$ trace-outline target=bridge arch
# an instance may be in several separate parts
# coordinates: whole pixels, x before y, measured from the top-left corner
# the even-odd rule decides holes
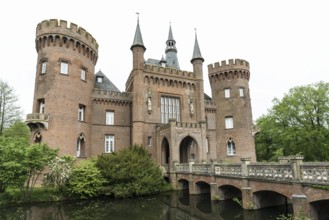
[[[283,205],[287,206],[287,205],[292,202],[284,195],[273,191],[267,190],[262,190],[253,193],[254,209],[259,209],[268,207],[279,206],[283,206]]]
[[[178,180],[177,189],[180,190],[189,190],[189,181],[185,179],[180,179]]]
[[[164,137],[161,144],[161,164],[169,164],[170,162],[170,147],[168,139],[165,137]]]
[[[236,186],[230,185],[223,185],[219,187],[218,186],[218,191],[219,199],[221,200],[225,200],[230,199],[237,198],[241,199],[242,197],[242,191],[238,188]]]
[[[310,203],[310,210],[312,219],[329,219],[329,211],[328,213],[329,207],[329,199],[325,199],[327,200],[321,200],[315,201]]]
[[[196,141],[193,137],[189,136],[186,136],[186,137],[182,139],[181,144],[180,142],[179,153],[180,163],[188,163],[189,161],[193,161],[198,160],[198,145]]]
[[[209,183],[208,183],[204,181],[199,181],[195,183],[195,190],[194,190],[195,192],[193,193],[198,194],[203,194],[210,193],[210,187]]]

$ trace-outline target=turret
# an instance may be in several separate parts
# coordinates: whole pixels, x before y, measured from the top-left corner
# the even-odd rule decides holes
[[[91,94],[93,89],[94,79],[94,70],[98,57],[98,45],[94,37],[84,29],[72,23],[68,26],[67,21],[52,19],[43,21],[37,25],[36,32],[36,50],[38,54],[33,107],[33,113],[27,116],[27,123],[31,129],[31,140],[34,142],[46,142],[49,146],[61,149],[59,154],[66,154],[79,157],[89,156],[91,140]]]
[[[166,61],[168,66],[178,69],[180,69],[180,68],[177,55],[176,41],[174,39],[171,26],[170,24],[168,38],[166,42],[166,47],[165,51],[166,55]]]
[[[220,159],[238,162],[243,157],[245,158],[250,157],[252,161],[256,161],[254,139],[252,135],[252,116],[251,103],[249,89],[249,77],[250,79],[249,64],[247,61],[238,59],[232,59],[227,62],[225,61],[218,63],[208,65],[209,79],[211,85],[213,101],[216,103],[216,121],[217,143],[217,157]]]

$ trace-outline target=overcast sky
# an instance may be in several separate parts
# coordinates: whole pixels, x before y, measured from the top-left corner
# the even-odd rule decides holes
[[[35,30],[38,23],[47,19],[59,19],[74,23],[82,27],[92,34],[99,45],[99,57],[95,71],[102,70],[121,91],[125,91],[125,83],[132,67],[132,54],[130,50],[133,40],[137,19],[136,12],[140,13],[140,25],[144,44],[147,49],[145,53],[145,59],[149,58],[160,59],[165,53],[166,42],[170,23],[178,52],[179,63],[182,70],[192,71],[191,59],[193,50],[195,29],[196,28],[201,52],[204,59],[204,76],[205,92],[211,96],[211,91],[208,78],[207,66],[218,61],[239,58],[250,62],[250,79],[249,84],[252,103],[253,117],[254,121],[270,108],[274,97],[280,98],[293,87],[329,80],[329,4],[327,0],[315,0],[311,1],[299,0],[275,0],[271,1],[257,0],[242,0],[238,1],[230,0],[205,0],[201,1],[193,0],[123,0],[117,1],[95,0],[57,0],[53,1],[35,0],[11,0],[0,2],[0,11],[1,30],[0,39],[1,45],[0,60],[1,64],[0,73],[0,78],[14,88],[25,114],[32,113],[32,107],[37,58],[35,47]]]

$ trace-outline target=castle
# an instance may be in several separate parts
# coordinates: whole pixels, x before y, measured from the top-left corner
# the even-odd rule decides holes
[[[180,70],[177,54],[176,42],[170,24],[168,39],[166,43],[165,56],[160,59],[144,59],[144,52],[146,51],[138,19],[135,34],[131,47],[133,64],[132,69],[127,78],[125,91],[121,92],[101,71],[95,73],[95,67],[98,57],[98,44],[94,37],[83,28],[63,20],[51,19],[40,22],[36,29],[36,37],[37,65],[33,105],[33,112],[27,115],[26,123],[31,128],[31,141],[35,143],[44,142],[52,147],[60,149],[60,154],[84,158],[113,152],[135,144],[141,144],[147,149],[158,164],[167,165],[192,161],[198,163],[221,160],[235,162],[247,157],[256,162],[254,138],[252,134],[252,115],[249,88],[249,62],[239,59],[223,61],[208,65],[208,73],[212,94],[212,98],[204,93],[203,66],[204,62],[196,35],[191,62],[193,68],[192,72]]]

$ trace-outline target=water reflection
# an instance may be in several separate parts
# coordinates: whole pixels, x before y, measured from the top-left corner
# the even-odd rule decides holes
[[[77,201],[69,201],[58,203],[47,203],[24,206],[16,206],[0,208],[0,219],[9,220],[15,219],[16,220],[61,220],[72,219],[87,220],[91,219],[96,220],[110,219],[119,220],[172,220],[176,219],[189,220],[210,220],[214,219],[219,220],[247,219],[253,220],[262,219],[274,219],[281,214],[286,213],[291,213],[291,206],[287,211],[287,207],[271,208],[255,211],[251,211],[243,210],[237,203],[230,200],[215,202],[210,200],[210,194],[196,195],[190,195],[185,191],[177,191],[154,196],[149,196],[142,198],[120,200],[106,199],[100,199]]]

